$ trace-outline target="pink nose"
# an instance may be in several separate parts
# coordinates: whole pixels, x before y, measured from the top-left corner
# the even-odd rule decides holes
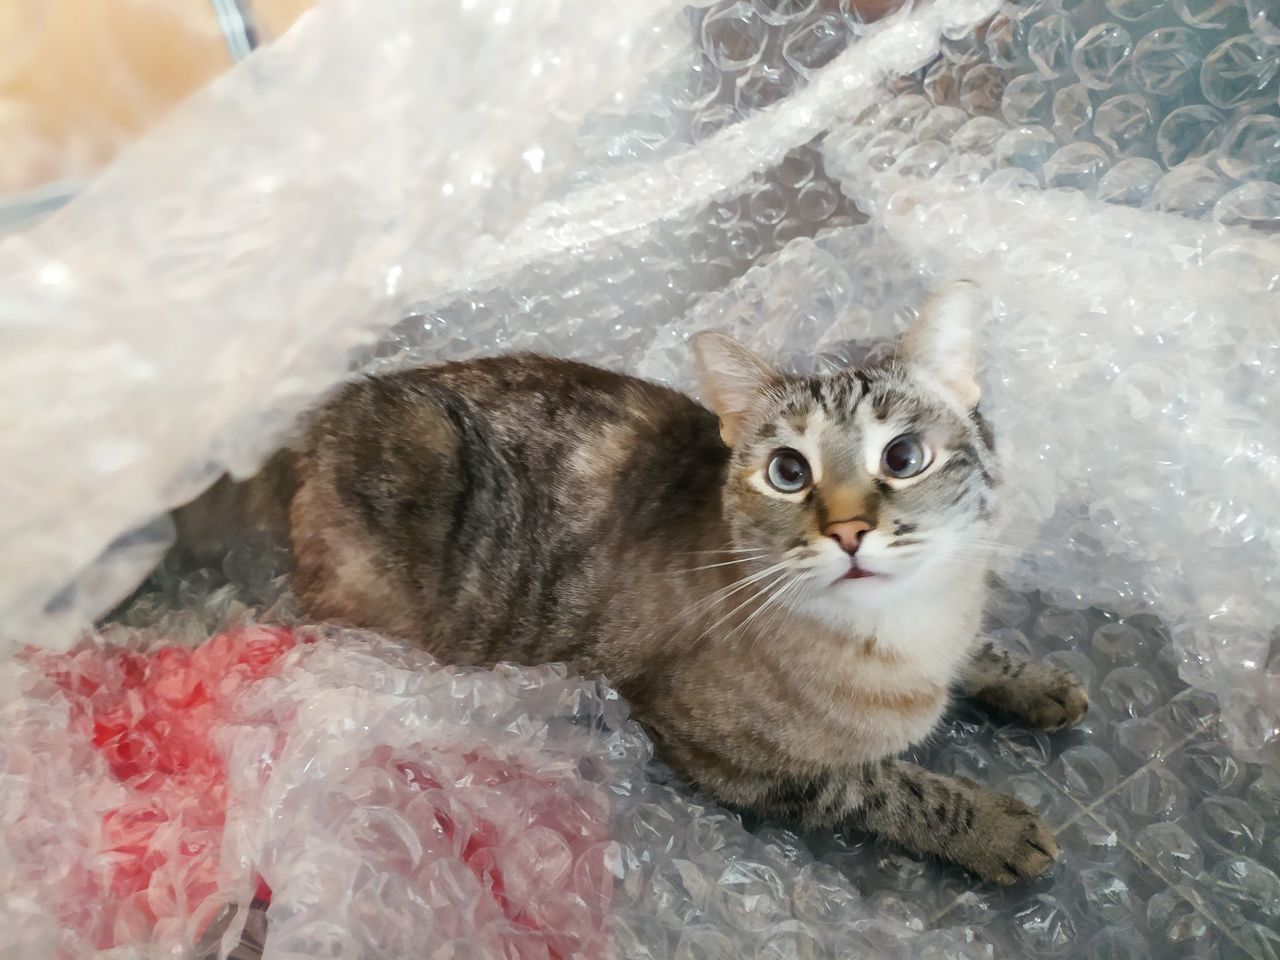
[[[841,521],[828,525],[824,531],[826,535],[834,539],[846,553],[852,556],[857,552],[866,533],[875,528],[872,524],[861,518],[855,518],[849,520]]]

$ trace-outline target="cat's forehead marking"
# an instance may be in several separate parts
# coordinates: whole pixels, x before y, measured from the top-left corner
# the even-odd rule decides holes
[[[824,422],[837,422],[845,420],[857,406],[865,391],[863,385],[851,374],[843,373],[794,379],[787,383],[779,400],[779,417],[793,422],[799,430],[804,430],[802,423],[807,423],[817,416]]]

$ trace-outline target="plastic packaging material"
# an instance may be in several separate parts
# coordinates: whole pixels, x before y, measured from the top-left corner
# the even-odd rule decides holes
[[[60,689],[70,709],[67,735],[92,745],[101,760],[86,771],[94,779],[119,785],[120,802],[100,812],[101,824],[94,837],[98,855],[93,881],[70,889],[54,916],[67,924],[64,933],[78,932],[90,946],[101,949],[144,942],[173,943],[191,927],[197,934],[222,906],[215,898],[220,878],[219,855],[227,803],[226,763],[214,740],[235,710],[243,688],[273,671],[279,657],[293,647],[295,638],[288,629],[258,627],[218,635],[194,650],[179,646],[164,646],[145,654],[125,648],[88,649],[65,655],[36,654],[32,666]]]
[[[1047,880],[1015,890],[983,887],[955,868],[921,861],[855,833],[796,834],[781,824],[743,824],[692,794],[653,763],[647,739],[610,688],[548,667],[489,671],[442,668],[423,654],[366,634],[328,629],[236,627],[192,648],[173,646],[153,632],[116,628],[107,643],[66,654],[36,654],[5,674],[5,726],[0,732],[0,782],[4,782],[0,921],[22,936],[5,939],[0,956],[372,957],[434,951],[443,956],[864,958],[1072,956],[1078,947],[1155,957],[1183,951],[1210,958],[1270,957],[1275,948],[1280,782],[1275,771],[1240,760],[1219,740],[1217,702],[1181,683],[1167,629],[1146,614],[1128,618],[1045,605],[1034,597],[1001,587],[994,595],[986,628],[997,641],[1067,665],[1087,683],[1092,709],[1081,731],[1053,737],[995,723],[961,703],[917,759],[938,771],[970,776],[1031,803],[1059,833],[1064,858]],[[184,603],[214,623],[235,622],[225,584],[179,581]],[[130,614],[163,608],[162,593],[139,597]]]
[[[780,921],[798,877],[752,859],[760,848],[736,823],[645,779],[650,747],[614,692],[554,667],[483,671],[440,668],[429,657],[372,636],[325,630],[248,627],[215,636],[195,649],[139,640],[30,657],[10,692],[4,736],[6,922],[28,917],[20,943],[7,942],[0,956],[79,957],[140,949],[146,955],[216,954],[237,944],[252,911],[266,912],[265,957],[411,955],[426,942],[438,956],[606,957],[622,937],[682,936],[676,914],[693,919],[687,890],[670,888],[671,916],[653,914],[655,884],[693,883],[700,870],[723,874],[719,923],[747,949],[746,937]],[[846,880],[828,876],[825,887],[856,903]],[[52,756],[36,748],[48,742],[65,745]],[[763,920],[752,905],[777,915]]]
[[[95,949],[143,948],[157,955],[192,949],[228,905],[269,902],[271,956],[314,955],[335,929],[369,950],[408,955],[426,930],[435,942],[456,940],[488,955],[600,956],[615,853],[609,841],[610,774],[624,756],[635,766],[647,756],[633,728],[609,737],[584,726],[573,705],[593,698],[592,687],[551,668],[528,675],[446,671],[383,642],[302,632],[298,649],[291,629],[252,627],[216,636],[193,650],[167,645],[144,650],[107,646],[32,658],[26,689],[11,706],[24,733],[66,738],[82,747],[75,768],[5,769],[11,803],[6,849],[14,860],[10,892],[61,925],[41,947],[28,941],[25,955],[83,957]],[[88,823],[70,863],[50,855],[56,822],[71,811],[37,802],[58,775],[98,801],[75,812]],[[41,727],[39,709],[53,701],[66,725]],[[609,715],[602,700],[597,722]]]
[[[866,106],[857,73],[846,73],[852,93],[842,108],[827,107],[822,141],[791,148],[759,175],[646,230],[609,232],[563,256],[476,281],[472,289],[423,301],[373,352],[367,370],[476,355],[497,346],[570,353],[691,388],[687,335],[719,324],[790,367],[848,362],[894,336],[938,279],[964,274],[980,281],[994,302],[983,355],[987,406],[999,433],[1007,478],[1004,574],[1020,588],[1045,590],[1057,603],[1154,613],[1173,625],[1184,680],[1220,696],[1234,743],[1254,756],[1280,759],[1279,554],[1265,534],[1266,517],[1280,515],[1279,352],[1273,334],[1280,256],[1267,199],[1280,190],[1277,90],[1280,48],[1259,46],[1240,5],[1218,4],[1220,18],[1181,4],[1038,3],[1004,6],[980,31],[952,34],[924,69],[886,81]],[[820,15],[817,8],[782,24],[735,84],[781,63]],[[696,71],[702,96],[678,116],[697,153],[711,156],[717,138],[698,144],[699,119],[740,94]],[[902,40],[909,20],[899,16],[831,59],[824,70],[847,70],[870,41]],[[763,112],[743,111],[740,123],[781,128],[801,97],[821,95],[814,83]],[[1219,88],[1238,73],[1256,77],[1261,92],[1224,113]],[[742,5],[718,4],[706,17],[755,22]],[[649,194],[679,199],[680,187],[653,173]]]
[[[238,549],[220,572],[175,581],[167,571],[120,614],[126,654],[94,649],[71,659],[107,685],[91,696],[24,659],[0,668],[0,916],[0,957],[111,955],[403,956],[427,943],[439,956],[838,957],[1271,957],[1280,955],[1278,551],[1266,524],[1279,513],[1276,164],[1280,51],[1272,2],[1077,0],[901,2],[873,23],[852,0],[701,0],[679,21],[673,4],[538,3],[358,4],[336,0],[190,104],[58,216],[0,245],[0,409],[20,411],[0,438],[6,495],[0,530],[0,639],[58,645],[131,588],[167,541],[157,515],[225,469],[249,471],[306,403],[350,368],[381,369],[516,348],[549,349],[689,386],[688,333],[718,325],[796,369],[855,362],[882,349],[939,280],[966,273],[992,294],[983,386],[1004,461],[1006,529],[988,627],[995,640],[1059,660],[1089,685],[1092,712],[1080,732],[1052,737],[994,724],[960,704],[920,760],[1022,796],[1059,832],[1065,858],[1048,880],[1001,892],[863,838],[742,824],[656,774],[647,742],[609,689],[550,668],[452,671],[379,638],[321,630],[280,655],[272,672],[224,691],[199,755],[226,775],[224,807],[176,775],[154,781],[167,803],[112,850],[111,811],[145,809],[140,783],[82,727],[97,704],[117,704],[145,741],[148,700],[124,664],[159,682],[162,646],[192,648],[259,615],[290,623],[278,558]]]
[[[1185,680],[1219,694],[1238,745],[1280,759],[1280,633],[1280,552],[1264,533],[1268,518],[1280,515],[1280,356],[1273,330],[1280,275],[1280,51],[1266,41],[1266,16],[1234,4],[1108,4],[1065,9],[1046,3],[1006,8],[987,26],[984,41],[954,40],[920,77],[893,84],[882,102],[856,121],[833,128],[822,145],[826,164],[847,194],[933,275],[970,274],[981,280],[998,305],[986,355],[993,411],[1004,441],[1015,501],[1008,541],[1025,554],[1012,579],[1047,590],[1059,600],[1155,612],[1172,624]]]
[[[225,762],[213,739],[245,686],[264,676],[293,641],[291,632],[277,628],[251,628],[220,635],[197,649],[168,645],[148,652],[132,647],[86,648],[71,654],[33,653],[6,673],[7,724],[0,750],[0,774],[5,784],[5,811],[0,832],[6,927],[5,956],[88,956],[92,951],[147,942],[181,943],[183,933],[207,924],[221,904],[210,900],[219,885],[219,857],[227,799]]]
[[[835,125],[823,145],[828,158],[837,158],[849,193],[871,213],[912,180],[952,181],[967,185],[988,181],[1004,187],[1074,191],[1118,205],[1173,214],[1272,234],[1280,223],[1280,109],[1280,62],[1275,49],[1245,25],[1242,4],[1217,4],[1224,17],[1208,24],[1175,3],[1079,5],[1069,12],[1043,3],[1008,7],[987,27],[984,44],[968,39],[945,43],[943,54],[919,78],[892,84],[879,104],[852,123]]]
[[[476,237],[506,234],[582,157],[576,133],[588,108],[614,98],[628,103],[639,85],[687,43],[671,2],[643,0],[610,10],[593,0],[524,3],[484,0],[449,5],[335,0],[306,15],[290,33],[205,89],[120,157],[72,204],[38,225],[0,241],[0,405],[15,425],[0,436],[6,506],[0,514],[0,610],[8,638],[67,645],[86,622],[116,604],[154,566],[170,532],[153,518],[200,492],[224,467],[243,474],[267,454],[302,407],[344,374],[350,351],[386,328],[406,301],[405,289],[433,289],[459,267]]]
[[[0,607],[15,638],[65,646],[85,622],[118,602],[156,561],[172,533],[157,514],[194,496],[224,468],[241,475],[255,468],[309,403],[344,374],[352,352],[373,342],[410,302],[506,277],[531,261],[575,260],[584,245],[630,243],[650,225],[699,210],[717,193],[733,191],[836,120],[866,105],[885,76],[916,68],[936,53],[942,32],[970,26],[993,8],[993,0],[957,0],[898,13],[876,33],[776,92],[785,99],[742,101],[716,124],[694,121],[715,96],[733,95],[728,60],[693,47],[698,30],[671,0],[628,3],[621,14],[585,0],[523,5],[489,0],[448,9],[402,1],[376,5],[334,0],[205,91],[118,159],[88,191],[55,217],[0,242],[1,408],[24,411],[0,440],[12,492],[0,542]],[[653,127],[681,96],[692,107],[667,126]],[[753,53],[753,71],[785,55],[772,48]],[[823,57],[847,46],[855,31],[842,27]],[[46,403],[32,401],[65,380],[76,386]],[[502,347],[475,328],[465,335],[472,346]],[[749,231],[739,241],[739,260],[751,259],[754,242]],[[756,17],[743,3],[718,22]],[[664,282],[646,267],[651,299]],[[801,29],[796,17],[782,16],[784,32]],[[705,102],[697,77],[716,86]]]

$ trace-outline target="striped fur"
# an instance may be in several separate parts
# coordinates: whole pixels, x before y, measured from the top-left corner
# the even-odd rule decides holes
[[[920,852],[948,857],[1004,883],[1044,871],[1057,853],[1053,838],[1023,805],[889,759],[933,730],[954,685],[966,677],[984,596],[986,530],[995,505],[997,472],[990,431],[973,404],[963,364],[936,364],[923,351],[868,369],[804,378],[785,376],[722,337],[697,343],[705,387],[715,412],[668,388],[569,361],[524,354],[457,363],[355,381],[319,410],[290,464],[296,487],[288,509],[296,591],[308,613],[405,637],[449,661],[467,663],[567,661],[583,672],[603,674],[623,692],[670,764],[725,804],[817,824],[844,823],[879,831]],[[920,434],[934,454],[931,468],[912,481],[885,477],[879,463],[885,443],[902,433]],[[792,447],[810,460],[815,480],[803,493],[780,495],[763,477],[773,452]],[[856,557],[878,576],[849,580],[850,558],[825,531],[831,522],[855,515],[870,525]],[[997,704],[1034,707],[1040,690],[1000,697],[1000,670],[971,673]],[[934,345],[926,327],[914,340]]]

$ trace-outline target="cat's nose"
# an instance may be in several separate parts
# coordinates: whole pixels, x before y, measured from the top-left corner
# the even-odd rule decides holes
[[[824,531],[825,535],[829,536],[837,542],[845,552],[852,556],[857,552],[866,533],[874,528],[873,524],[862,518],[855,518],[829,524]]]

